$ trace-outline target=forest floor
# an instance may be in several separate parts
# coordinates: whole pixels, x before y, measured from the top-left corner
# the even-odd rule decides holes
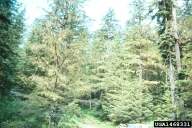
[[[91,118],[87,119],[83,119],[81,122],[80,124],[79,122],[79,128],[117,128],[119,127],[112,124],[109,122],[101,122],[96,119],[97,120],[91,120],[94,118],[90,119]]]
[[[92,115],[94,114],[90,111],[86,110],[84,111],[82,111],[82,116],[78,121],[78,127],[81,128],[118,128],[119,126],[114,124],[111,122],[107,121],[103,121],[100,119]],[[153,121],[148,122],[142,123],[145,124],[149,124],[153,125]]]
[[[113,124],[113,123],[105,121],[103,121],[95,117],[89,113],[85,114],[87,113],[83,113],[83,119],[82,117],[80,121],[78,121],[79,128],[118,128],[118,126]]]
[[[99,126],[93,121],[89,119],[85,119],[81,121],[83,122],[80,124],[79,125],[80,128],[99,128]]]

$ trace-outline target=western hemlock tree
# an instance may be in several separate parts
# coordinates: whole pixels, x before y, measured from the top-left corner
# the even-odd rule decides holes
[[[173,111],[173,120],[177,120],[176,109],[176,101],[175,90],[176,92],[175,86],[175,82],[176,80],[174,70],[174,66],[176,69],[178,74],[181,70],[181,65],[180,48],[179,43],[178,28],[176,16],[176,6],[173,0],[161,0],[159,1],[154,1],[154,4],[156,4],[152,7],[157,7],[158,11],[156,13],[152,18],[157,18],[157,22],[159,25],[159,36],[160,34],[159,48],[161,51],[163,59],[167,62],[167,64],[169,67],[169,75],[171,90],[172,97]],[[183,120],[183,115],[181,115],[181,120]],[[179,99],[183,102],[182,98]]]
[[[20,9],[21,5],[15,0],[1,0],[0,3],[0,100],[0,114],[1,112],[0,118],[1,122],[0,125],[5,126],[1,124],[2,123],[7,121],[8,123],[14,120],[14,116],[16,115],[18,111],[18,107],[20,107],[19,102],[17,102],[17,98],[10,95],[10,90],[17,87],[20,84],[18,79],[17,78],[18,73],[17,75],[18,70],[17,69],[17,65],[19,62],[19,46],[22,42],[22,36],[24,29],[24,20],[23,15],[24,17],[24,11]]]
[[[19,44],[21,44],[22,39],[22,35],[24,28],[24,19],[23,17],[24,11],[18,9],[22,6],[19,4],[14,0],[6,0],[8,1],[2,0],[0,3],[0,8],[1,6],[0,13],[0,26],[1,30],[0,35],[0,53],[1,51],[0,60],[0,72],[1,94],[6,92],[6,91],[10,89],[11,85],[15,84],[16,73],[15,72],[17,62],[18,64],[18,59],[17,57],[19,56],[18,52],[19,48]]]
[[[62,119],[62,113],[67,110],[64,107],[73,102],[77,94],[74,88],[78,88],[81,84],[76,82],[82,78],[83,72],[81,66],[84,60],[83,56],[86,52],[87,34],[87,30],[84,25],[86,18],[84,13],[81,9],[82,1],[74,0],[67,1],[63,0],[54,0],[50,6],[52,11],[48,11],[46,16],[38,21],[38,24],[34,28],[29,38],[28,43],[26,47],[26,54],[30,63],[31,63],[32,67],[35,67],[35,71],[30,74],[24,75],[20,78],[26,83],[29,83],[34,86],[32,91],[29,96],[33,98],[32,106],[36,103],[36,107],[42,110],[41,112],[44,117],[44,123],[49,127],[57,126],[63,121],[67,121]],[[37,120],[39,117],[38,115],[33,119]],[[33,123],[34,127],[36,125],[34,121]],[[26,102],[29,103],[29,101]]]
[[[145,19],[141,13],[144,10],[140,10],[140,15],[135,14],[130,22],[128,22],[128,27],[125,31],[125,37],[121,43],[117,41],[113,51],[114,51],[113,57],[111,61],[112,68],[110,70],[112,73],[112,83],[105,95],[103,101],[103,108],[108,114],[109,119],[116,123],[125,122],[133,123],[140,122],[144,122],[152,119],[153,114],[152,110],[153,110],[152,96],[150,92],[149,87],[157,84],[158,82],[153,80],[147,76],[152,72],[152,73],[156,74],[153,68],[159,68],[159,64],[156,62],[160,62],[160,58],[156,49],[154,49],[158,47],[152,43],[148,38],[151,33],[150,27],[146,25],[142,25],[142,23]],[[136,1],[139,3],[133,5],[139,6],[137,4],[143,5],[141,1]],[[153,56],[154,52],[155,52],[157,56]],[[136,7],[134,9],[138,11]]]
[[[101,100],[105,92],[112,83],[111,84],[111,80],[113,76],[112,72],[113,68],[113,66],[111,62],[114,58],[114,49],[117,42],[120,41],[120,26],[118,25],[118,21],[115,14],[114,9],[109,8],[109,9],[106,13],[102,19],[102,24],[101,28],[96,31],[93,36],[93,40],[91,43],[91,51],[90,56],[91,54],[92,58],[90,58],[92,65],[94,65],[94,67],[95,68],[91,69],[91,73],[92,73],[89,78],[90,83],[92,86],[94,93],[98,93],[92,98],[96,98],[100,100]]]

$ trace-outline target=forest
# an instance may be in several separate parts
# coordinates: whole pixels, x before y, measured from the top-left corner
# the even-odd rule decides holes
[[[145,0],[133,0],[128,6],[132,11],[126,13],[131,16],[127,21],[124,27],[120,26],[114,10],[110,7],[101,20],[101,26],[92,33],[89,29],[89,25],[92,21],[83,9],[86,0],[50,0],[50,10],[45,10],[46,15],[38,18],[34,21],[31,31],[25,34],[27,27],[25,23],[25,10],[20,8],[23,6],[15,0],[0,0],[0,128],[84,128],[81,124],[96,120],[95,125],[101,128],[117,128],[118,124],[122,123],[126,124],[133,123],[147,123],[155,120],[164,121],[192,121],[192,11],[192,0],[184,0],[180,6],[176,0],[152,0],[150,3]],[[22,43],[23,47],[19,47]]]

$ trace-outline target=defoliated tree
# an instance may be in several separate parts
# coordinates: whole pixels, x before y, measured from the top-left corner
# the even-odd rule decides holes
[[[81,87],[83,72],[81,66],[84,60],[84,55],[86,52],[87,34],[87,30],[85,26],[86,17],[83,11],[81,11],[82,2],[78,0],[54,0],[50,5],[51,11],[47,11],[47,15],[38,21],[39,23],[35,25],[29,38],[28,43],[26,47],[26,56],[30,63],[28,68],[35,67],[35,72],[33,71],[29,74],[24,74],[21,77],[24,83],[28,83],[34,86],[32,91],[29,96],[33,98],[26,101],[33,107],[35,103],[37,108],[39,108],[41,115],[35,114],[34,120],[38,121],[38,118],[43,117],[43,121],[38,125],[46,124],[47,127],[56,127],[60,125],[64,121],[69,121],[69,123],[66,123],[65,127],[71,127],[70,119],[63,119],[67,115],[71,114],[77,111],[73,111],[67,112],[66,107],[71,103],[73,104],[74,98],[78,95],[75,88]],[[32,125],[36,128],[37,123],[34,121]],[[72,106],[76,109],[76,104],[70,106]]]

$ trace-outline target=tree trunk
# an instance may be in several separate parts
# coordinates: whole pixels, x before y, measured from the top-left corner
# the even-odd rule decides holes
[[[166,84],[168,84],[168,70],[166,68]]]
[[[173,34],[175,42],[174,45],[175,43],[175,54],[176,58],[177,72],[180,72],[181,68],[181,65],[180,52],[178,39],[179,39],[178,33],[178,29],[176,17],[176,10],[173,6],[172,11],[173,19],[172,24]]]
[[[142,63],[141,50],[141,46],[140,48],[140,54],[139,52],[140,56],[139,69],[140,69],[139,74],[139,86],[142,86],[142,82],[143,76],[141,75],[143,74],[142,71],[143,66],[142,68]],[[143,87],[140,87],[140,95],[139,93],[140,97],[140,108],[142,112],[141,118],[143,114],[143,112],[142,108],[144,107],[142,107],[143,99],[142,101],[143,97]]]
[[[92,104],[91,99],[92,101],[91,93],[90,91],[90,103],[89,101],[90,110],[92,108]]]
[[[176,62],[177,72],[178,74],[181,70],[181,62],[180,53],[180,49],[178,40],[179,38],[178,33],[178,29],[176,15],[176,10],[173,6],[172,8],[172,12],[173,18],[172,24],[173,34],[175,42],[174,44],[175,52]],[[180,120],[183,121],[184,119],[184,114],[181,114],[184,112],[182,112],[184,109],[184,101],[180,96],[179,101],[181,102],[179,102],[181,107]],[[178,92],[181,93],[181,92],[182,91]],[[182,90],[181,88],[180,90]]]
[[[100,93],[100,97],[99,97],[101,101],[103,97],[104,90],[101,90]]]
[[[169,73],[170,81],[171,91],[171,95],[173,110],[173,121],[176,121],[176,116],[177,118],[176,114],[176,110],[175,105],[176,107],[175,102],[175,88],[174,79],[174,75],[172,62],[171,58],[172,60],[171,53],[169,53]]]
[[[175,50],[176,62],[177,68],[177,72],[180,72],[181,70],[181,64],[180,53],[179,44],[177,40],[175,42]]]
[[[59,56],[57,54],[57,47],[55,43],[55,50],[56,58],[55,62],[56,60],[55,65],[55,82],[53,88],[53,92],[55,92],[57,88],[57,84],[58,76],[57,72],[59,67]]]
[[[139,82],[142,82],[142,64],[140,62],[139,66],[140,70],[139,75]]]
[[[58,75],[59,61],[59,56],[57,54],[57,46],[55,42],[55,57],[56,55],[55,64],[55,82],[53,86],[52,92],[56,92],[58,81]],[[55,110],[55,103],[54,105],[55,101],[52,100],[50,108],[50,114],[51,112],[50,117],[49,125],[50,127],[50,123],[54,122],[55,128],[57,124],[56,120],[52,120],[53,116],[54,112],[55,114],[54,108]]]
[[[140,56],[139,69],[140,69],[139,74],[139,82],[142,82],[142,62],[141,51],[141,47],[140,49],[140,54],[139,52]]]
[[[49,124],[48,122],[48,128],[51,128],[51,117],[49,117],[49,122],[48,120]]]

